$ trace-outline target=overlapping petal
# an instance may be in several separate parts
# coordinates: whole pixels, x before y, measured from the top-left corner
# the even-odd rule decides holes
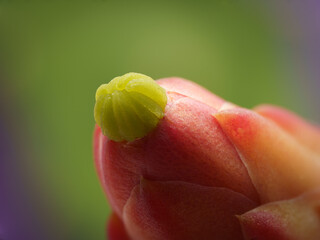
[[[242,227],[246,239],[267,240],[316,240],[320,239],[320,189],[312,191],[291,200],[286,200],[267,204],[250,211],[240,216],[239,217]]]
[[[219,112],[215,116],[223,130],[237,149],[244,163],[248,169],[250,177],[258,192],[262,202],[267,202],[288,199],[299,195],[309,190],[320,187],[320,160],[317,154],[298,142],[295,138],[291,136],[274,123],[254,112],[249,110],[239,108],[235,108]]]
[[[243,239],[240,226],[236,216],[245,212],[258,205],[243,195],[225,188],[207,187],[179,181],[150,181],[142,178],[141,183],[134,188],[130,197],[124,209],[124,219],[129,233],[134,240],[157,240],[170,239],[174,240],[221,239],[228,240]]]

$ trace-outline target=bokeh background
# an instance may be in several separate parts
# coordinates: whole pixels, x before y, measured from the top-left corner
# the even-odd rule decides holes
[[[320,84],[320,35],[319,2],[310,0],[298,1],[231,1],[226,0],[204,1],[113,1],[2,1],[0,3],[0,145],[0,239],[8,240],[33,239],[105,239],[105,223],[110,211],[105,197],[100,187],[94,168],[92,154],[92,135],[94,126],[93,111],[95,90],[100,84],[108,82],[114,77],[132,71],[146,74],[156,79],[171,76],[180,76],[197,82],[224,98],[237,104],[249,108],[260,103],[271,103],[286,107],[312,121],[320,122],[319,96]]]

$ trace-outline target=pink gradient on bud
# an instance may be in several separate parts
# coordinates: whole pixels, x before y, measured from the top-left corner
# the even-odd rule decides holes
[[[302,222],[306,219],[315,219],[319,212],[313,203],[318,201],[319,194],[315,194],[314,190],[320,187],[319,129],[286,110],[278,107],[263,105],[253,111],[241,108],[220,98],[194,83],[180,78],[169,78],[156,81],[167,91],[168,102],[164,117],[153,131],[143,138],[130,142],[113,142],[102,134],[100,128],[96,125],[94,137],[94,149],[95,163],[100,181],[114,212],[109,222],[108,231],[111,240],[128,239],[134,240],[225,239],[256,239],[301,240],[287,231],[294,227],[311,231]],[[284,222],[286,214],[292,214],[300,219],[301,223],[289,218]],[[310,227],[319,230],[320,223],[314,220]],[[301,195],[308,191],[312,195]],[[295,198],[300,195],[305,197]]]
[[[288,200],[270,203],[257,208],[244,214],[239,217],[242,227],[246,239],[269,240],[269,239],[276,240],[316,240],[320,239],[320,189],[304,194],[300,197]]]
[[[303,119],[295,114],[285,109],[276,106],[268,105],[262,105],[253,109],[261,115],[273,121],[303,144],[310,148],[312,150],[320,153],[320,127],[313,124],[308,123]]]
[[[254,112],[249,110],[238,108],[219,112],[215,116],[223,130],[240,153],[243,161],[247,167],[251,178],[260,196],[261,202],[267,202],[287,199],[293,197],[320,186],[320,163],[319,156],[297,141],[274,123]]]

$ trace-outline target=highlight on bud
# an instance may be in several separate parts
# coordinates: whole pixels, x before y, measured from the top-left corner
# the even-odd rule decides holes
[[[124,75],[114,78],[107,84],[103,84],[97,89],[95,99],[96,101],[94,111],[94,116],[96,123],[100,126],[102,133],[110,139],[116,141],[131,141],[145,136],[156,127],[159,122],[159,120],[163,118],[165,108],[167,101],[166,91],[161,87],[151,78],[145,75],[137,73],[128,73]]]

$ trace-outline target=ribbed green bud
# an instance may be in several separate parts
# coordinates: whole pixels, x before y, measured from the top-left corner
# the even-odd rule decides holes
[[[167,101],[166,91],[161,87],[151,78],[145,75],[137,73],[128,73],[124,75],[113,79],[108,84],[104,84],[99,87],[96,92],[96,102],[94,110],[94,117],[97,124],[101,127],[103,134],[113,141],[131,141],[145,136],[156,127],[159,121],[164,115],[164,111]]]

